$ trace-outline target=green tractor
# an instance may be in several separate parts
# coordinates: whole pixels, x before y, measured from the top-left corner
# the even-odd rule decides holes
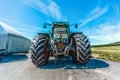
[[[49,56],[59,57],[60,56],[72,56],[72,59],[74,63],[79,64],[85,64],[90,60],[91,56],[91,50],[90,43],[87,37],[81,32],[71,32],[69,27],[74,25],[76,29],[78,26],[76,24],[72,24],[70,25],[66,22],[54,22],[51,24],[44,24],[44,28],[45,28],[49,25],[50,26],[52,26],[52,30],[47,33],[38,33],[38,34],[33,40],[32,44],[30,48],[31,57],[33,64],[38,65],[43,65],[47,64],[49,60]]]

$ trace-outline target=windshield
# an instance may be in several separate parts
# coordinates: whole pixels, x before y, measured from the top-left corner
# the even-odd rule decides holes
[[[67,29],[68,28],[55,28],[54,31],[54,38],[67,38],[68,36],[67,32],[68,34]]]

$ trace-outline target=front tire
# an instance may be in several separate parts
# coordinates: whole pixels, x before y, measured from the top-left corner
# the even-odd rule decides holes
[[[85,35],[81,34],[74,34],[73,37],[73,42],[75,47],[75,51],[74,51],[72,56],[73,58],[74,63],[79,64],[85,64],[90,60],[91,56],[91,50],[90,43],[88,39]]]
[[[49,58],[49,54],[47,50],[47,48],[49,41],[49,35],[47,34],[38,34],[33,40],[30,50],[32,62],[33,64],[38,66],[39,65],[44,65],[48,63]]]

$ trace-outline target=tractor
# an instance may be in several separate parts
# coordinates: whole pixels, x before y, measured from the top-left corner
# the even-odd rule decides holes
[[[51,26],[52,28],[51,30],[46,33],[43,33],[43,32],[36,34],[38,35],[33,38],[33,41],[31,45],[30,50],[32,62],[33,64],[39,66],[47,64],[49,61],[49,57],[51,56],[55,57],[64,56],[62,57],[72,56],[72,59],[74,63],[79,64],[85,64],[90,60],[91,56],[91,48],[90,43],[87,37],[88,36],[86,36],[81,32],[75,32],[70,30],[70,26],[74,26],[77,30],[78,26],[77,24],[68,24],[68,22],[54,22],[51,24],[45,23],[43,27],[46,28],[47,26]]]

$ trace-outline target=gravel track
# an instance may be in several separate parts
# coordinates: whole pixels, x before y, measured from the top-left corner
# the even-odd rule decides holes
[[[95,59],[94,58],[90,60],[88,64],[84,65],[78,65],[74,64],[71,60],[71,57],[65,58],[61,58],[53,59],[55,58],[50,58],[50,60],[48,64],[44,66],[36,66],[31,63],[30,55],[28,53],[27,55],[23,54],[17,54],[6,56],[1,59],[0,60],[0,80],[120,80],[120,63],[108,61],[101,60]]]

